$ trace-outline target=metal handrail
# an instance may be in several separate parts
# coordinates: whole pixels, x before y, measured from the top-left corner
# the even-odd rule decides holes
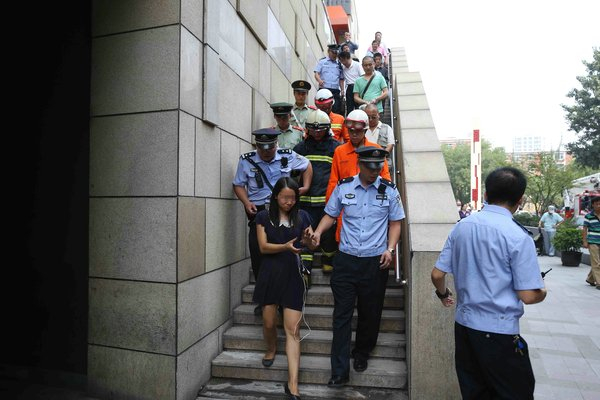
[[[393,69],[393,64],[391,54],[391,50],[388,49],[389,55],[388,60],[388,71],[389,83],[388,94],[390,113],[390,126],[395,136],[394,124],[395,119],[394,114],[393,84],[394,80]],[[396,153],[397,155],[398,139],[395,137],[395,144],[392,150],[391,158],[393,170],[391,174],[392,181],[398,186],[397,180],[398,174]],[[400,254],[399,250],[400,246],[400,242],[396,244],[395,250],[395,276],[396,282],[402,282],[402,273],[400,261]]]

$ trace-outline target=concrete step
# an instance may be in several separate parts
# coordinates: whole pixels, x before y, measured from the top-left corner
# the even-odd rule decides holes
[[[313,268],[311,275],[311,282],[313,286],[318,285],[325,285],[330,286],[330,279],[331,275],[330,273],[324,274],[321,268]],[[393,287],[401,287],[401,284],[395,280],[395,272],[391,269],[387,285],[388,288]],[[250,272],[250,283],[255,283],[254,275]]]
[[[332,329],[332,323],[333,307],[329,306],[307,306],[305,309],[305,320],[312,329]],[[380,325],[380,332],[405,333],[405,314],[403,310],[394,310],[384,309],[382,313],[382,317]],[[255,304],[242,304],[233,310],[233,324],[262,325],[262,317],[254,315]],[[352,321],[352,329],[356,329],[356,309]],[[301,327],[306,328],[305,323],[303,322]],[[281,317],[279,323],[281,326]]]
[[[261,363],[263,352],[224,351],[212,361],[212,377],[286,382],[287,378],[287,357],[283,354],[277,355],[272,366],[268,368],[263,367]],[[368,370],[358,373],[351,368],[349,386],[388,388],[405,389],[407,382],[407,367],[404,361],[373,358],[369,360]],[[302,355],[300,360],[299,383],[326,384],[331,375],[330,368],[330,356]]]
[[[264,351],[265,349],[263,337],[262,326],[250,325],[236,325],[227,330],[223,335],[223,345],[225,350],[239,350]],[[406,359],[406,339],[404,334],[382,332],[379,335],[377,345],[371,354],[372,358]],[[315,354],[330,355],[332,336],[332,331],[324,330],[312,330],[310,334],[301,343],[301,349],[302,355]],[[282,329],[278,329],[278,350],[281,354],[285,354],[285,333]],[[303,329],[301,333],[306,335],[307,330]],[[353,331],[353,341],[355,334]]]
[[[314,285],[307,291],[306,301],[306,305],[323,306],[334,306],[334,298],[330,286],[318,285]],[[384,308],[403,309],[404,307],[404,290],[401,288],[387,288],[384,300]],[[248,285],[242,289],[242,301],[246,303],[251,303],[255,285]]]
[[[256,381],[240,379],[231,379],[213,378],[203,386],[198,395],[197,399],[212,399],[279,400],[283,398],[283,381]],[[406,391],[394,389],[359,387],[346,386],[342,388],[331,389],[324,385],[306,384],[300,384],[299,387],[300,394],[303,400],[379,400],[383,399],[390,400],[409,400]]]

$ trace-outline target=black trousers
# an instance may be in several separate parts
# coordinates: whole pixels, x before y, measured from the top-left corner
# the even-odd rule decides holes
[[[457,374],[463,400],[490,400],[503,399],[510,400],[515,399],[522,400],[533,399],[535,380],[529,357],[528,346],[524,339],[518,335],[518,343],[515,339],[515,335],[500,334],[480,331],[455,323],[455,360]],[[520,351],[516,351],[519,341],[521,345]]]
[[[251,266],[255,280],[257,279],[261,263],[262,257],[259,247],[257,237],[257,232],[256,227],[255,216],[248,216],[249,222],[248,221],[249,230],[249,234],[248,239],[249,247],[251,262]],[[261,206],[257,206],[257,212],[265,209],[265,205]]]
[[[356,105],[354,101],[354,94],[353,92],[354,84],[349,84],[347,87],[345,97],[346,95],[346,112],[345,116],[355,109]]]
[[[343,106],[340,95],[341,91],[338,89],[328,89],[332,92],[334,99],[334,103],[332,107],[332,111],[335,113],[339,114],[344,115],[344,111]]]
[[[389,270],[380,270],[379,265],[380,255],[372,257],[357,257],[338,251],[333,261],[334,268],[331,278],[331,286],[334,298],[333,327],[333,338],[331,352],[331,363],[332,375],[345,377],[349,375],[351,348],[352,319],[355,301],[358,315],[355,344],[352,354],[357,358],[368,359],[370,353],[376,345],[379,332],[383,302]]]

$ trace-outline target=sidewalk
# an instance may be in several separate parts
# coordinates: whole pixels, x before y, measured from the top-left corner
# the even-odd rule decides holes
[[[544,277],[548,294],[544,302],[535,305],[525,306],[525,313],[521,320],[521,333],[529,345],[531,359],[536,380],[535,399],[570,400],[600,400],[600,291],[584,282],[591,266],[582,263],[579,267],[566,267],[561,265],[560,257],[538,256],[541,271],[553,270]]]

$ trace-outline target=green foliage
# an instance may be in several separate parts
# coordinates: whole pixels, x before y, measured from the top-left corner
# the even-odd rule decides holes
[[[531,160],[525,165],[528,182],[525,194],[526,194],[528,201],[532,202],[538,215],[540,215],[546,210],[549,205],[556,204],[560,206],[563,202],[562,196],[565,189],[571,188],[572,181],[578,177],[578,168],[570,166],[564,167],[556,164],[553,153],[548,152],[539,153],[537,157]]]
[[[524,226],[537,227],[540,217],[526,212],[521,212],[523,213],[518,213],[514,215],[514,219]]]
[[[582,231],[578,229],[573,219],[567,219],[557,227],[556,233],[552,241],[554,248],[559,251],[575,251],[580,252],[583,244]]]
[[[471,201],[470,183],[471,147],[467,144],[461,144],[454,148],[443,146],[442,150],[455,198],[460,200],[463,204]],[[508,165],[506,151],[502,148],[492,148],[491,143],[482,139],[482,175],[481,190],[484,190],[483,183],[488,174],[493,170],[499,167]]]
[[[593,48],[593,61],[589,62],[583,61],[588,73],[588,76],[582,76],[576,77],[582,87],[581,89],[572,89],[566,96],[574,99],[575,105],[561,105],[566,112],[565,117],[569,123],[570,129],[579,135],[578,140],[567,145],[567,149],[575,158],[578,164],[596,169],[600,168],[600,49]]]

